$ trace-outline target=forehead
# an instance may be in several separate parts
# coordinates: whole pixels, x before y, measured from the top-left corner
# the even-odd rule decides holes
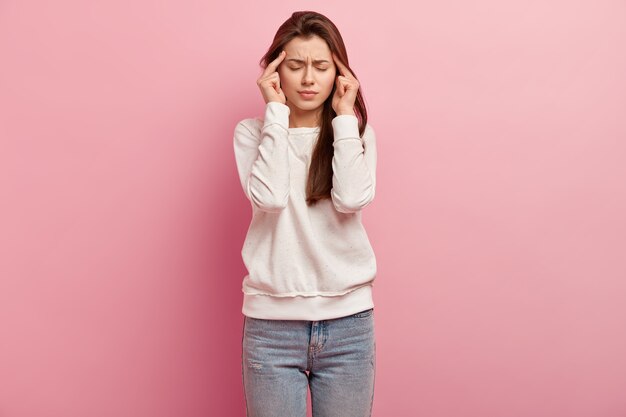
[[[322,59],[331,60],[332,57],[330,49],[325,41],[318,36],[315,35],[309,38],[296,37],[287,43],[284,48],[287,53],[286,58],[292,58],[320,60]]]

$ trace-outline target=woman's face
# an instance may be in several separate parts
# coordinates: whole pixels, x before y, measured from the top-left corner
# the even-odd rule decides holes
[[[314,35],[309,38],[296,37],[285,45],[286,56],[277,69],[279,74],[281,87],[286,97],[288,106],[307,111],[319,109],[332,91],[335,81],[336,68],[328,44],[318,36]],[[307,95],[307,91],[313,92]]]

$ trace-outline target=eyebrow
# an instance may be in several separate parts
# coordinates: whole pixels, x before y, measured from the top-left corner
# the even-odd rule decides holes
[[[293,61],[299,63],[305,63],[305,61],[300,59],[289,58],[291,59],[287,59],[287,61]],[[313,60],[313,63],[316,64],[325,63],[329,63],[329,61],[327,60]]]

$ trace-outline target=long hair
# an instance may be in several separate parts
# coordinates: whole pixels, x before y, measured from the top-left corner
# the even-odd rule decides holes
[[[311,11],[297,11],[278,28],[271,45],[260,61],[261,68],[266,68],[269,63],[276,59],[287,43],[297,37],[309,38],[316,35],[325,40],[329,47],[346,66],[356,78],[355,72],[350,68],[347,52],[341,34],[333,22],[325,16],[319,13]],[[333,173],[332,166],[334,133],[332,126],[332,119],[337,116],[332,107],[332,99],[337,86],[333,84],[333,89],[323,105],[321,116],[319,137],[312,155],[306,186],[306,201],[308,205],[314,204],[319,200],[330,197]],[[356,98],[354,110],[359,122],[359,135],[363,135],[367,122],[367,113],[363,96],[359,87]]]

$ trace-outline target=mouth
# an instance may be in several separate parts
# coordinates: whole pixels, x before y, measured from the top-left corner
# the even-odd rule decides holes
[[[304,98],[305,99],[310,99],[314,98],[317,93],[317,92],[310,90],[303,90],[298,92],[300,96]]]

